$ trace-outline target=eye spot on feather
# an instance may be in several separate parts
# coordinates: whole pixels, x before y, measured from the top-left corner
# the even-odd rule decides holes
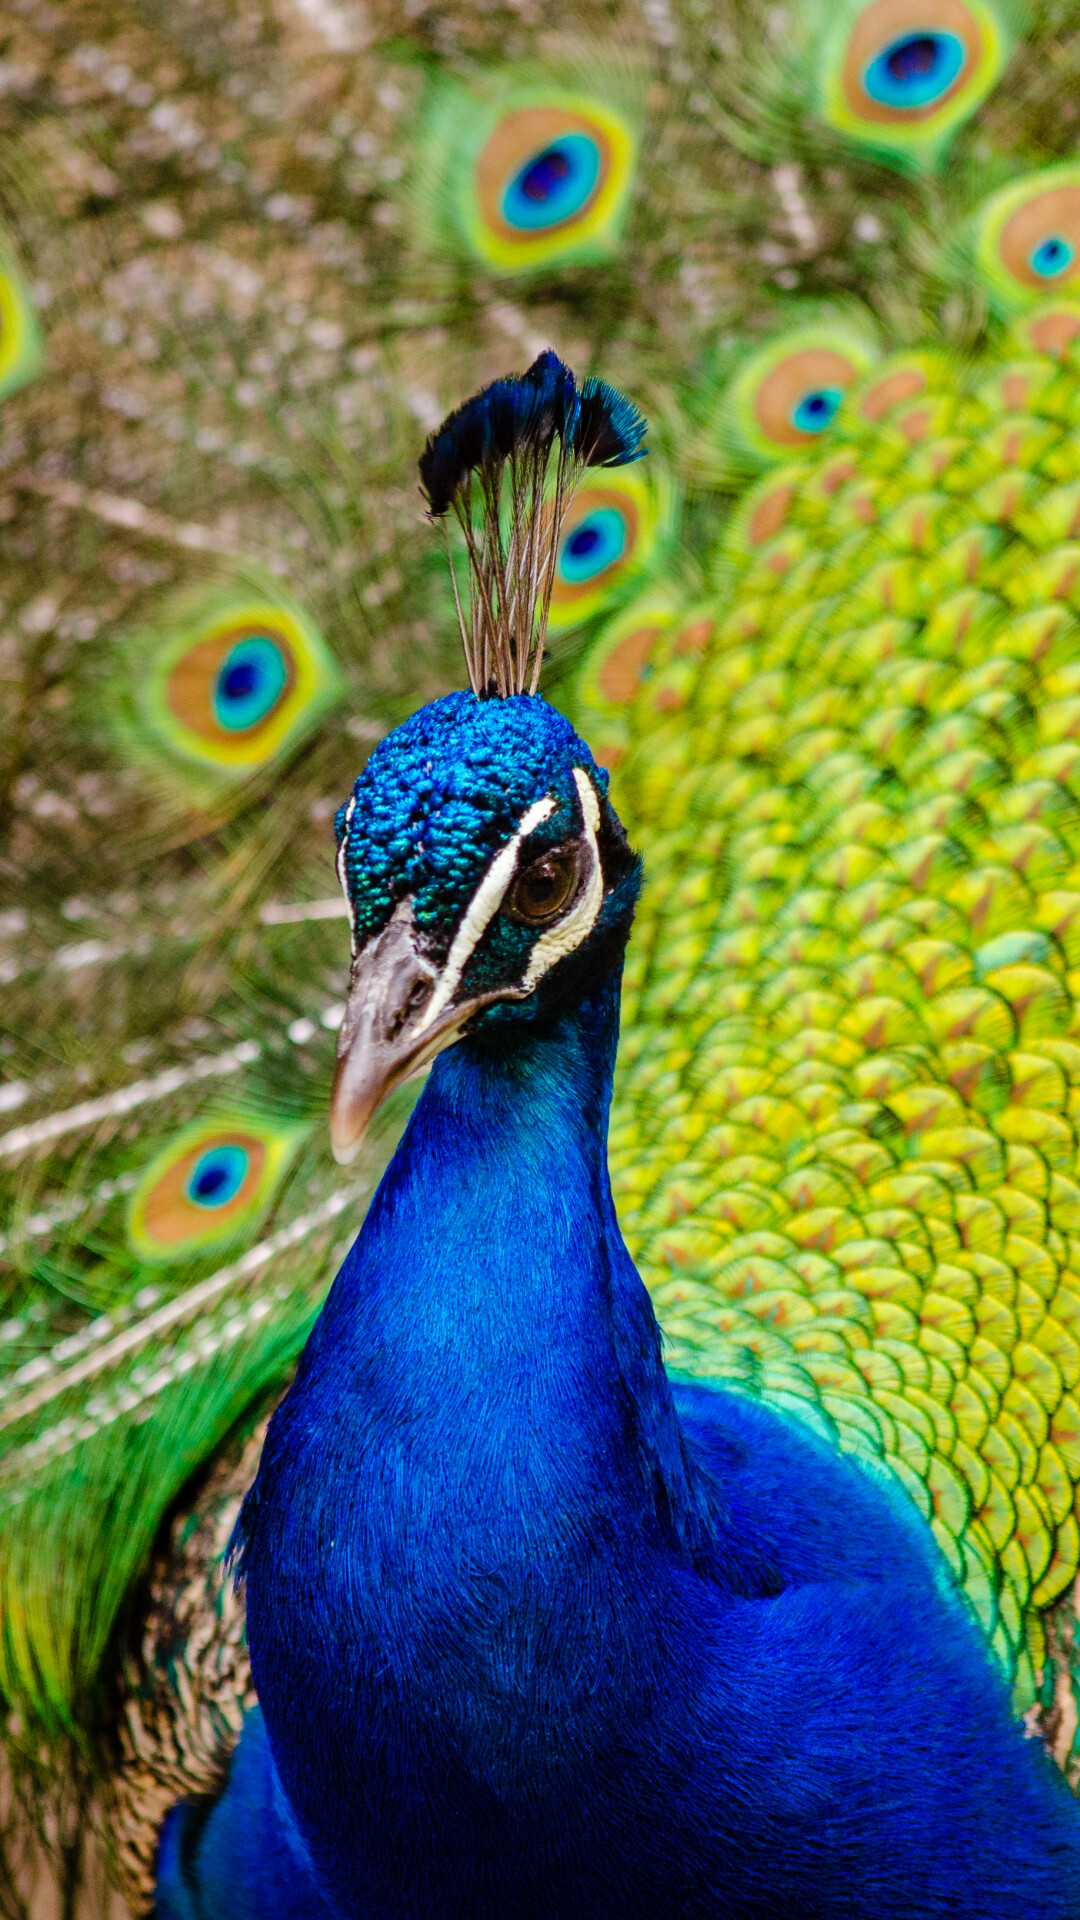
[[[250,1169],[256,1173],[263,1157],[262,1143],[256,1143],[253,1148],[234,1140],[222,1142],[201,1153],[193,1166],[184,1186],[184,1195],[193,1204],[202,1208],[218,1210],[230,1204],[241,1194]]]
[[[1076,258],[1076,250],[1069,240],[1062,234],[1049,234],[1036,244],[1030,253],[1030,264],[1032,271],[1038,278],[1050,280],[1061,278],[1073,264]]]
[[[1073,164],[1044,169],[1013,182],[985,202],[976,217],[976,260],[1000,309],[1017,312],[1049,293],[1075,286],[1080,270],[1080,167]]]
[[[128,1233],[133,1248],[143,1260],[163,1262],[192,1258],[228,1244],[259,1220],[300,1140],[303,1129],[243,1118],[224,1118],[187,1127],[155,1157],[131,1193],[128,1209]]]
[[[746,467],[771,466],[819,446],[832,427],[847,392],[871,370],[877,355],[869,324],[864,328],[840,311],[832,320],[819,320],[787,330],[748,356],[721,394],[708,434],[711,455],[721,466]]]
[[[561,547],[558,562],[560,578],[569,586],[590,583],[619,562],[636,531],[635,515],[621,504],[596,506],[565,534]]]
[[[252,634],[237,641],[224,657],[214,683],[212,704],[215,720],[227,731],[243,731],[262,722],[286,695],[292,680],[292,665],[289,653],[276,636]]]
[[[779,362],[762,379],[754,397],[754,412],[762,435],[779,449],[807,446],[832,423],[846,389],[853,384],[859,371],[851,359],[826,349],[810,347]]]
[[[491,121],[480,114],[481,140],[472,168],[465,226],[473,250],[493,268],[511,271],[568,260],[605,257],[616,249],[636,163],[637,137],[631,122],[604,102],[578,94],[534,89]]]
[[[178,631],[153,654],[138,693],[143,713],[159,743],[183,758],[226,776],[243,777],[275,760],[305,737],[339,696],[337,672],[317,632],[299,613],[283,605],[254,600],[213,606],[204,615],[182,620]],[[135,672],[139,648],[133,643],[129,653],[131,672]]]
[[[879,108],[907,114],[925,111],[938,105],[953,87],[961,83],[972,53],[956,33],[939,30],[916,30],[899,34],[873,55],[863,71],[861,85],[863,94]]]
[[[586,621],[621,592],[627,579],[649,563],[656,547],[659,529],[657,505],[650,483],[638,469],[628,468],[605,473],[604,478],[578,488],[566,517],[557,554],[549,624],[556,630]]]
[[[871,0],[854,12],[837,8],[823,50],[819,82],[822,117],[850,138],[877,150],[902,165],[923,166],[933,162],[956,127],[971,114],[997,80],[1008,52],[1007,28],[996,6],[979,0]]]
[[[1040,289],[1050,283],[1062,285],[1073,278],[1079,265],[1077,248],[1080,241],[1080,182],[1062,184],[1035,195],[1011,214],[1001,231],[1000,246],[1002,265],[1019,280],[1032,287]]]
[[[563,225],[584,213],[592,203],[603,174],[610,163],[607,142],[582,131],[561,132],[537,153],[531,153],[509,180],[502,193],[500,211],[503,225],[513,233],[545,231]]]
[[[33,307],[19,275],[0,253],[0,398],[16,390],[33,377],[41,366],[43,355],[41,339]]]
[[[791,410],[791,423],[797,432],[813,436],[823,431],[832,421],[840,405],[844,390],[842,386],[823,385],[806,391]],[[845,362],[843,372],[849,371]]]
[[[269,719],[296,682],[292,650],[283,634],[271,630],[250,632],[240,628],[211,635],[188,650],[175,665],[169,676],[167,696],[172,713],[183,726],[208,741],[228,745],[232,736],[247,734]]]

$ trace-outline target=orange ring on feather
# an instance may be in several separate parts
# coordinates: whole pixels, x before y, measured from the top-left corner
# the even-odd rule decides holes
[[[248,1206],[258,1186],[266,1158],[266,1143],[255,1134],[230,1131],[218,1137],[197,1141],[168,1167],[142,1200],[140,1223],[141,1231],[164,1250],[190,1239],[194,1230],[206,1228],[208,1215],[189,1196],[187,1189],[195,1168],[212,1148],[236,1148],[247,1157],[243,1177],[235,1193],[225,1203],[214,1208],[213,1223],[215,1231],[227,1228]]]
[[[758,427],[769,441],[778,445],[801,448],[812,446],[818,437],[813,428],[800,427],[794,416],[805,395],[817,392],[828,393],[843,392],[855,381],[860,370],[845,356],[827,348],[807,347],[779,362],[763,378],[753,398],[753,410]]]
[[[1072,247],[1072,258],[1055,277],[1056,286],[1069,285],[1080,273],[1080,183],[1060,182],[1035,195],[1011,214],[1002,228],[999,240],[1001,263],[1020,284],[1044,292],[1047,286],[1047,274],[1038,272],[1032,260],[1047,235],[1059,236]]]

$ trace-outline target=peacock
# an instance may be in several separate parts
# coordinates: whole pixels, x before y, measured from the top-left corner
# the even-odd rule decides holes
[[[158,1914],[537,1916],[763,1914],[1074,1913],[1080,1896],[1080,1814],[1051,1761],[1013,1722],[1003,1679],[911,1503],[781,1413],[700,1381],[668,1382],[653,1308],[619,1231],[605,1162],[623,957],[641,872],[589,748],[533,688],[576,473],[635,462],[644,424],[631,403],[596,377],[577,384],[550,351],[517,380],[498,380],[449,417],[424,451],[421,478],[433,518],[455,513],[466,549],[468,690],[428,704],[377,746],[334,823],[354,951],[329,1114],[335,1157],[350,1163],[382,1098],[423,1063],[434,1066],[267,1433],[228,1553],[243,1583],[255,1695],[220,1795],[170,1810],[158,1853]]]
[[[430,1153],[398,1379],[479,1407],[415,1541],[449,1509],[494,1540],[483,1433],[527,1431],[544,1522],[445,1623],[439,1659],[500,1648],[482,1701],[532,1700],[524,1746],[467,1727],[421,1817],[380,1745],[378,1857],[399,1910],[484,1911],[510,1808],[530,1808],[530,1843],[499,1911],[691,1910],[720,1830],[769,1877],[712,1905],[987,1911],[1042,1872],[1030,1911],[1069,1913],[1075,1824],[1041,1757],[1080,1780],[1075,1634],[1080,1464],[1076,800],[1080,178],[1073,132],[1080,38],[1067,5],[965,0],[911,10],[899,0],[501,10],[319,0],[178,0],[169,8],[13,7],[0,63],[0,540],[3,550],[0,1454],[0,1909],[22,1920],[42,1897],[72,1914],[274,1910],[258,1874],[291,1884],[305,1914],[356,1904],[345,1769],[324,1782],[320,1756],[354,1751],[333,1666],[338,1470],[350,1429],[333,1381],[382,1348],[356,1345],[357,1302],[390,1313],[391,1227]],[[596,1497],[610,1518],[574,1535],[599,1580],[653,1564],[739,1614],[738,1765],[743,1814],[681,1819],[637,1742],[663,1711],[683,1765],[708,1695],[670,1665],[695,1636],[652,1614],[653,1648],[571,1629],[529,1642],[560,1524]],[[597,918],[536,984],[562,1065],[534,1058],[524,1003],[504,998],[430,1064],[435,1038],[365,1082],[357,970],[380,939],[428,1000],[482,876],[509,844],[540,849],[532,906],[506,889],[480,932],[500,945],[487,990],[521,980],[543,911]],[[480,492],[459,521],[446,490],[447,410],[497,382],[496,434],[545,388],[528,473],[515,453],[482,551]],[[535,629],[472,646],[471,561],[509,550],[511,498],[523,501],[514,568],[537,588]],[[568,1800],[540,1726],[583,1730],[586,1695],[637,1788],[600,1806],[595,1770]],[[572,1368],[587,1332],[514,1277],[525,1258],[578,1284],[603,1261],[618,1341]],[[821,1577],[834,1587],[824,1626],[798,1636],[769,1714],[749,1684],[781,1670],[749,1628]],[[377,1644],[405,1669],[410,1581],[448,1565],[387,1534]],[[542,1129],[483,1161],[494,1060],[518,1061]],[[438,1893],[394,1879],[401,1852],[431,1863],[435,1820],[467,1780],[473,1846],[447,1838]],[[814,1702],[790,1680],[815,1656],[834,1681],[822,1753],[778,1782]],[[649,416],[646,459],[581,458],[585,402],[631,441]],[[386,902],[416,884],[435,860],[418,948]],[[891,1769],[869,1822],[819,1815],[827,1790],[853,1814],[886,1749]],[[444,837],[417,849],[418,804],[455,789]],[[280,1612],[281,1516],[300,1503],[293,1589]],[[842,1656],[843,1607],[861,1580],[878,1600]],[[434,1657],[407,1671],[447,1703],[460,1697]],[[282,1674],[312,1660],[301,1722]],[[584,377],[553,397],[551,350]],[[836,1862],[875,1833],[880,1852],[846,1873]],[[468,1254],[421,1283],[442,1242]],[[425,522],[443,504],[451,566]],[[934,1763],[905,1801],[912,1754]],[[872,1687],[875,1745],[857,1732]]]

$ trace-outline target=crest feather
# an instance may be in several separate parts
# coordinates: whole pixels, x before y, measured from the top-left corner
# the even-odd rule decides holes
[[[496,380],[453,412],[429,438],[419,463],[420,482],[431,518],[444,521],[452,511],[464,535],[469,569],[469,610],[463,609],[451,560],[455,599],[471,688],[479,695],[535,692],[539,678],[560,538],[573,491],[587,466],[620,466],[643,457],[646,421],[628,398],[602,380],[590,376],[579,389],[572,372],[549,349],[523,375]]]

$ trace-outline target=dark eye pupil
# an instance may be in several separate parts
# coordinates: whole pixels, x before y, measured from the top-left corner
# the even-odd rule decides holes
[[[937,50],[937,42],[934,36],[929,34],[913,34],[903,40],[887,54],[887,65],[893,77],[901,81],[913,77],[921,77],[932,70]]]
[[[510,904],[515,917],[534,924],[554,917],[566,902],[573,888],[575,865],[572,857],[549,856],[522,873],[517,882]]]
[[[529,200],[540,201],[547,199],[556,186],[566,178],[570,170],[569,159],[554,145],[540,154],[528,165],[522,177],[522,188]]]

